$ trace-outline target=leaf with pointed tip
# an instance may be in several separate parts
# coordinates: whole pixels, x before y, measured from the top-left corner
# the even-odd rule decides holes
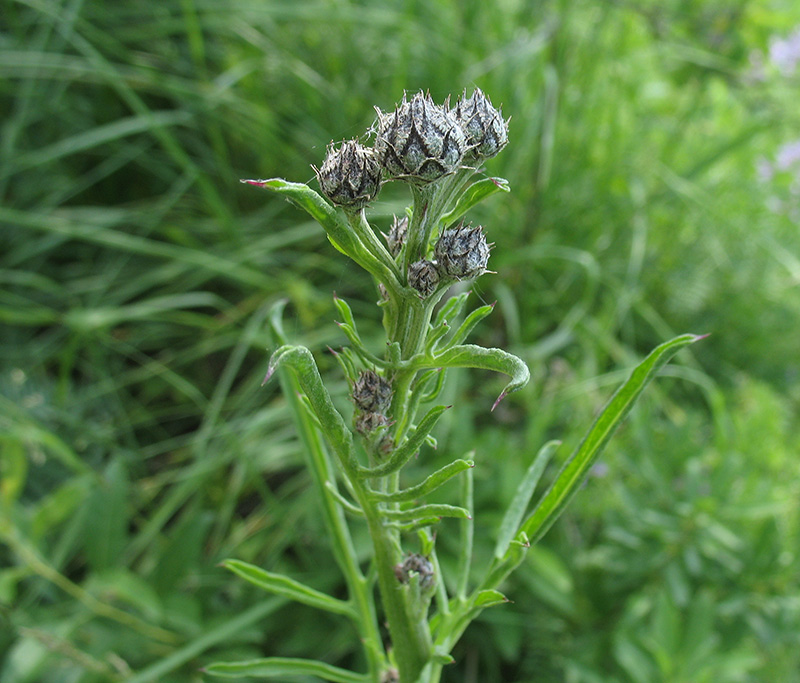
[[[323,680],[335,683],[367,683],[371,679],[367,676],[348,671],[319,661],[293,658],[272,657],[261,659],[237,662],[220,662],[214,663],[204,668],[205,673],[216,676],[232,678],[250,677],[273,678],[297,677],[302,676],[315,676]]]
[[[351,229],[324,198],[304,183],[289,182],[282,178],[273,178],[261,180],[252,180],[244,179],[240,182],[263,188],[284,195],[293,203],[304,210],[319,223],[339,248],[352,258],[365,248],[358,244]]]
[[[227,569],[254,585],[264,590],[322,610],[353,617],[355,613],[349,603],[327,595],[283,575],[277,574],[245,562],[236,560],[226,560],[221,564]]]
[[[494,309],[494,304],[479,307],[470,313],[448,341],[447,346],[450,347],[463,343],[477,324],[491,313]]]
[[[458,459],[433,473],[419,484],[396,492],[387,493],[374,491],[371,492],[373,499],[386,502],[400,502],[414,500],[426,495],[448,481],[453,477],[466,470],[474,467],[474,461],[470,460]]]
[[[656,347],[634,370],[629,378],[614,395],[595,421],[575,452],[563,467],[556,479],[532,513],[524,523],[521,530],[525,532],[533,544],[542,537],[558,517],[584,481],[591,467],[605,447],[620,424],[630,411],[638,397],[663,366],[681,349],[704,337],[686,333]]]
[[[322,429],[327,437],[343,468],[352,474],[358,467],[354,452],[352,435],[343,418],[334,405],[328,392],[323,383],[312,354],[306,347],[285,345],[278,348],[273,354],[270,360],[265,383],[280,365],[288,365],[293,371],[301,387],[305,393]]]
[[[473,606],[481,609],[492,606],[509,602],[508,598],[502,593],[496,590],[490,589],[488,590],[480,590],[475,596],[473,600]]]
[[[436,316],[433,326],[437,327],[443,323],[451,321],[458,317],[463,309],[471,292],[467,291],[449,298],[442,306]]]
[[[388,519],[396,521],[408,521],[431,517],[448,517],[464,519],[472,519],[469,511],[461,507],[444,504],[430,504],[404,510],[384,510],[382,514]]]
[[[509,545],[516,536],[535,489],[551,457],[561,442],[555,440],[547,443],[540,449],[519,485],[511,502],[506,511],[500,526],[495,552],[495,557],[499,559],[503,558]]]
[[[440,223],[443,227],[448,227],[454,224],[472,208],[479,203],[494,194],[501,191],[506,192],[510,192],[510,188],[507,180],[499,177],[485,178],[474,183],[466,189],[460,197],[455,207],[441,218]]]
[[[511,377],[511,381],[505,387],[492,407],[492,411],[506,395],[523,387],[530,380],[530,372],[527,365],[519,358],[501,349],[480,347],[476,345],[467,344],[452,347],[435,356],[432,363],[427,359],[419,360],[416,364],[422,367],[461,367],[491,370],[501,372]]]
[[[273,178],[262,180],[243,179],[241,182],[258,187],[268,189],[285,196],[293,203],[304,210],[321,225],[334,247],[352,259],[362,267],[379,279],[386,279],[386,269],[357,237],[353,230],[324,198],[304,183],[294,183],[281,178]]]
[[[432,655],[431,660],[435,663],[441,665],[448,665],[454,663],[455,659],[448,653],[440,651],[435,651]]]

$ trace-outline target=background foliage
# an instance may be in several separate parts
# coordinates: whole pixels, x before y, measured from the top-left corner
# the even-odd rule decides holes
[[[496,244],[491,265],[497,272],[474,295],[499,305],[478,331],[481,343],[507,347],[530,362],[535,380],[490,415],[500,379],[464,372],[447,388],[456,404],[439,433],[439,451],[420,454],[420,469],[475,449],[477,552],[490,555],[502,506],[537,450],[548,439],[563,438],[562,459],[635,360],[660,341],[680,332],[713,333],[674,364],[639,405],[574,504],[505,590],[515,603],[489,612],[466,633],[446,680],[487,682],[800,681],[798,345],[800,262],[798,167],[790,145],[800,137],[796,95],[800,74],[775,41],[790,43],[800,12],[791,1],[405,1],[166,0],[107,3],[76,0],[4,0],[0,25],[0,450],[0,682],[201,681],[200,667],[208,661],[270,655],[310,656],[358,668],[352,633],[327,616],[258,595],[216,565],[231,556],[284,572],[335,595],[340,589],[285,404],[274,386],[259,388],[268,356],[264,318],[271,303],[288,296],[295,340],[313,349],[340,398],[346,385],[324,349],[345,342],[333,323],[335,289],[375,333],[380,322],[369,283],[328,245],[322,232],[286,203],[237,183],[242,176],[309,180],[329,141],[361,134],[373,121],[373,104],[388,110],[405,90],[427,89],[437,101],[478,84],[511,118],[511,144],[487,169],[510,180],[513,194],[495,198],[476,216]],[[386,227],[405,196],[389,187],[371,214]],[[439,542],[452,549],[458,536],[444,522]]]

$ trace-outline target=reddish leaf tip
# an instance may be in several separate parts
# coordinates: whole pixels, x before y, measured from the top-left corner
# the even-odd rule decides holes
[[[247,184],[259,187],[265,187],[268,182],[264,180],[246,179],[240,179],[241,183]]]
[[[495,409],[506,396],[507,395],[506,391],[503,391],[498,397],[494,403],[491,409],[492,413]]]

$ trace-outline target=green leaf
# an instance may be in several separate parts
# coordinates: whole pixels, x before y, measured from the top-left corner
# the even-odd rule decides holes
[[[393,268],[393,262],[384,249],[380,254],[385,256],[385,260],[376,255],[359,237],[354,227],[343,220],[338,212],[320,195],[305,184],[289,182],[281,178],[273,178],[264,180],[254,180],[244,179],[240,182],[259,187],[265,188],[284,195],[293,203],[304,210],[323,227],[331,244],[339,251],[345,254],[378,279],[395,290],[400,286]],[[372,234],[373,248],[377,242]],[[370,230],[368,224],[365,229]]]
[[[227,569],[254,585],[268,592],[326,611],[353,617],[354,613],[349,603],[325,594],[283,575],[277,574],[245,562],[236,560],[226,560],[221,564]]]
[[[354,673],[319,661],[293,658],[274,657],[247,661],[226,663],[224,662],[214,663],[204,668],[204,672],[216,676],[234,678],[252,676],[266,678],[273,678],[289,676],[316,676],[326,681],[330,681],[334,683],[367,683],[369,679],[366,675]]]
[[[385,361],[377,357],[366,348],[358,332],[355,320],[353,316],[352,311],[346,301],[334,295],[334,302],[342,318],[342,322],[337,323],[339,329],[343,331],[348,338],[357,354],[360,356],[365,363],[380,367],[384,367],[387,365]]]
[[[324,385],[311,352],[306,347],[285,345],[276,350],[270,360],[266,377],[264,381],[268,381],[278,367],[285,364],[291,367],[301,387],[306,394],[323,430],[335,452],[343,468],[352,473],[359,467],[354,454],[352,434],[341,415],[335,407],[327,390]]]
[[[491,313],[494,309],[494,304],[490,304],[478,308],[468,315],[464,321],[454,333],[447,345],[449,347],[461,344],[466,339],[477,324]]]
[[[541,538],[555,521],[578,490],[592,465],[603,450],[619,425],[628,414],[641,393],[659,371],[679,350],[704,337],[687,334],[668,341],[654,349],[641,364],[636,367],[629,378],[614,395],[573,454],[534,511],[521,527],[533,544]]]
[[[435,650],[431,656],[431,660],[435,663],[441,665],[448,665],[454,663],[455,659],[448,653],[441,651]]]
[[[527,365],[519,358],[501,349],[493,348],[486,348],[469,344],[452,347],[434,357],[433,367],[464,367],[491,370],[501,372],[511,377],[511,381],[505,387],[493,405],[492,411],[506,395],[521,388],[529,381],[530,373]],[[424,359],[416,363],[422,367],[431,367],[430,359]]]
[[[240,182],[267,189],[285,196],[293,203],[304,210],[321,225],[330,238],[342,251],[355,260],[366,250],[357,240],[351,229],[341,218],[332,206],[320,195],[305,184],[290,182],[280,178],[272,178],[264,180],[252,180],[244,179]]]
[[[441,307],[432,326],[437,327],[458,317],[463,309],[470,294],[469,290],[449,298]]]
[[[432,474],[419,484],[396,492],[388,493],[373,491],[370,492],[373,499],[381,501],[392,502],[399,502],[413,500],[417,499],[431,492],[458,474],[474,466],[474,461],[459,459],[445,466]]]
[[[455,207],[441,218],[440,223],[443,227],[448,227],[454,224],[472,208],[479,203],[494,194],[501,191],[506,192],[510,192],[510,188],[507,180],[499,177],[485,178],[472,184],[460,197]]]
[[[472,603],[474,607],[482,609],[488,607],[509,602],[508,598],[502,593],[496,590],[491,589],[489,590],[482,590],[477,593],[473,599]]]
[[[407,521],[433,517],[450,517],[464,519],[472,519],[469,511],[461,507],[444,504],[430,504],[404,510],[384,510],[382,514],[387,519],[398,521]]]
[[[87,512],[84,542],[87,561],[94,571],[103,571],[119,565],[128,539],[129,517],[128,499],[130,494],[130,488],[127,472],[121,458],[114,458],[108,466],[101,482],[86,501]]]
[[[528,469],[525,476],[519,485],[512,500],[507,509],[500,526],[495,552],[495,557],[501,559],[505,554],[509,545],[516,535],[537,484],[552,456],[561,443],[560,441],[550,441],[541,448]]]
[[[27,477],[28,467],[28,461],[23,443],[14,439],[0,439],[0,447],[3,452],[3,457],[0,461],[0,504],[4,508],[10,508],[23,491]]]

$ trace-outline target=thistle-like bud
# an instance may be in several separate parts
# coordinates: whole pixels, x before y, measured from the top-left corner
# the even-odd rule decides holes
[[[353,387],[352,397],[357,407],[365,413],[372,413],[385,414],[390,407],[393,393],[391,385],[388,381],[370,369],[361,372]]]
[[[393,257],[397,257],[406,241],[409,222],[407,215],[399,218],[395,215],[393,218],[393,222],[388,235],[385,235],[389,251]]]
[[[485,272],[488,261],[490,248],[481,226],[474,227],[463,225],[444,231],[435,245],[434,253],[440,270],[447,275],[461,280],[474,278]]]
[[[372,149],[365,147],[355,140],[344,141],[340,148],[336,149],[333,144],[329,145],[327,155],[320,169],[314,168],[322,193],[337,205],[358,210],[374,199],[380,188],[382,170]]]
[[[426,260],[420,260],[409,265],[408,272],[408,285],[414,289],[420,294],[422,298],[426,298],[432,294],[439,283],[440,277],[436,266],[433,262]]]
[[[455,117],[443,107],[435,104],[429,94],[419,92],[408,102],[405,96],[393,113],[384,113],[378,110],[377,133],[375,143],[375,153],[388,175],[420,185],[426,184],[455,171],[459,166],[467,149],[465,135]]]
[[[466,161],[478,161],[493,157],[506,146],[508,139],[508,122],[503,119],[501,110],[496,109],[491,102],[480,89],[476,88],[470,97],[466,98],[466,90],[456,104],[454,113],[466,136],[468,148],[466,156]]]
[[[419,575],[419,586],[424,590],[432,588],[435,582],[435,574],[433,565],[428,558],[420,554],[412,554],[404,559],[402,565],[395,566],[395,574],[398,580],[404,584],[408,583],[410,577],[410,573],[413,572]]]
[[[371,433],[380,428],[388,425],[389,421],[387,417],[381,413],[373,412],[357,412],[354,421],[355,430],[362,435],[366,435]]]

